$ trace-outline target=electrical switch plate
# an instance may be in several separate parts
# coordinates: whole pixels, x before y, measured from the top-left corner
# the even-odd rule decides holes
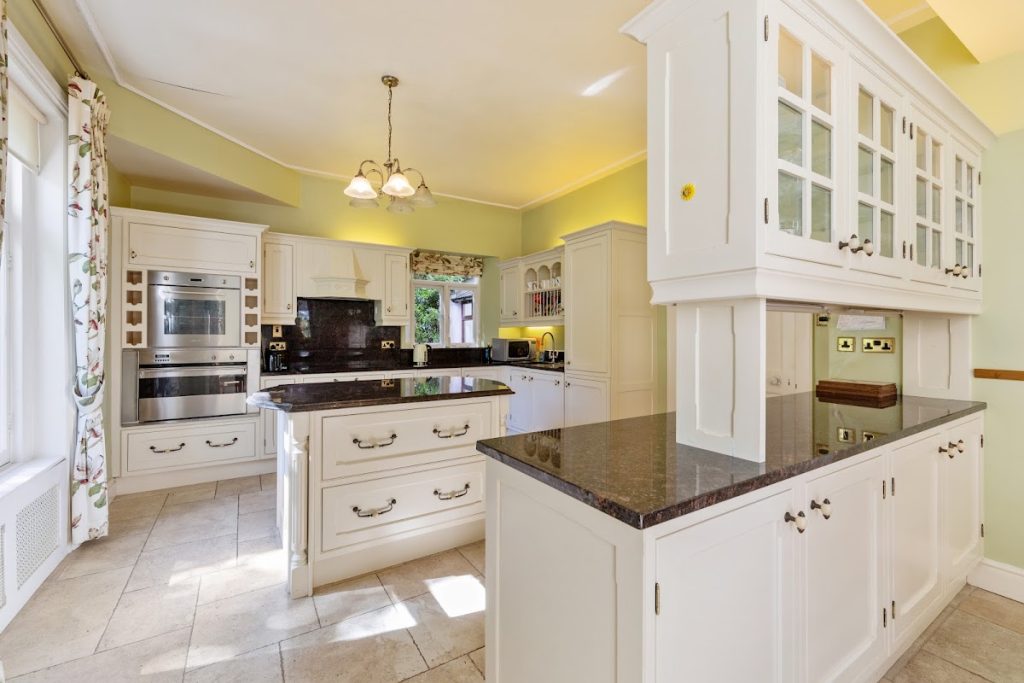
[[[894,353],[896,345],[895,338],[889,337],[885,338],[862,338],[862,350],[866,353]]]
[[[837,441],[841,443],[856,443],[856,430],[840,427],[837,430]]]
[[[818,314],[816,317],[816,326],[828,327],[830,320],[830,315],[826,313],[824,314]]]
[[[837,337],[837,351],[842,352],[856,352],[856,337]]]
[[[868,431],[862,431],[862,442],[866,443],[873,440],[879,436],[879,434],[874,432]]]
[[[381,343],[381,349],[395,349],[396,345],[395,341],[391,340],[382,340]]]
[[[283,336],[283,330],[281,325],[273,325],[272,330],[272,337],[277,338]]]

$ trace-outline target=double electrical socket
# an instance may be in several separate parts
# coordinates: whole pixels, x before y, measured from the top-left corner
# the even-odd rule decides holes
[[[392,340],[382,340],[381,343],[381,349],[396,349],[396,342]]]

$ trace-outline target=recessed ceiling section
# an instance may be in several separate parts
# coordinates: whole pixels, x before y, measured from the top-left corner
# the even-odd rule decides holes
[[[1024,0],[935,0],[928,0],[935,11],[956,35],[964,45],[980,63],[986,63],[1006,56],[1024,51]]]
[[[619,26],[646,6],[646,0],[523,0],[513,3],[383,0],[365,3],[298,1],[283,3],[183,0],[172,3],[150,3],[133,0],[76,0],[121,81],[276,160],[295,168],[348,177],[364,158],[382,159],[386,152],[386,90],[380,83],[381,73],[393,73],[402,80],[394,95],[393,151],[404,165],[420,168],[436,193],[519,207],[642,152],[645,148],[645,54],[643,46],[618,33]],[[66,8],[69,0],[47,0],[56,7]]]
[[[866,4],[895,32],[899,33],[921,24],[935,17],[936,13],[928,2],[921,0],[866,0]]]

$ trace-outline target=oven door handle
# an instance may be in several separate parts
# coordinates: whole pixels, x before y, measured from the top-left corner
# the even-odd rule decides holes
[[[172,286],[166,285],[150,285],[163,299],[172,294],[174,298],[200,300],[227,300],[232,297],[236,297],[240,294],[239,290],[232,289]]]
[[[138,371],[138,379],[151,379],[185,377],[235,376],[247,373],[247,366],[242,363],[229,366],[176,367],[172,368],[145,368]]]

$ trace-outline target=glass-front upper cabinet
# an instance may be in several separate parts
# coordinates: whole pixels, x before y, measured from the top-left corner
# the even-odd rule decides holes
[[[949,285],[950,279],[944,269],[953,265],[947,262],[945,251],[950,221],[946,204],[949,189],[946,168],[949,153],[946,135],[938,124],[912,106],[909,141],[914,166],[912,191],[914,210],[908,256],[914,265],[912,279]]]
[[[902,216],[899,179],[904,171],[902,96],[870,70],[854,59],[851,71],[852,76],[850,105],[851,121],[855,123],[850,149],[854,174],[853,186],[855,190],[850,204],[854,254],[850,262],[852,268],[896,276],[902,275],[904,255],[899,233]]]
[[[769,108],[777,143],[775,158],[769,173],[769,202],[775,203],[775,210],[765,207],[768,230],[767,248],[771,253],[836,265],[841,265],[842,255],[837,246],[838,229],[837,174],[837,107],[840,82],[842,51],[833,41],[817,31],[792,11],[780,6],[778,22],[770,33],[775,43],[773,52],[776,56],[776,85]]]
[[[952,286],[963,289],[978,290],[981,284],[980,259],[980,175],[978,155],[959,144],[954,142],[953,189],[954,205],[953,264],[949,273]]]

